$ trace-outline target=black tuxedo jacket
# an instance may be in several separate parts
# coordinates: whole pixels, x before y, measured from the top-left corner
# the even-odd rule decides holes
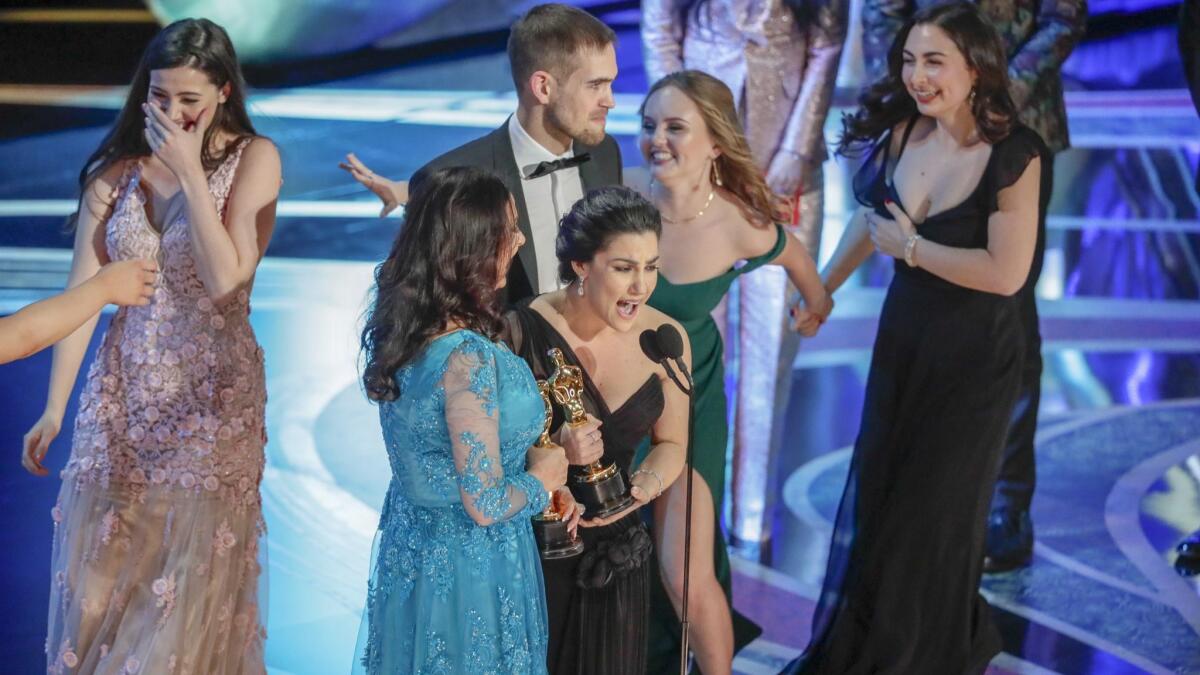
[[[537,265],[528,210],[521,185],[521,175],[517,166],[508,130],[512,117],[503,125],[486,135],[445,153],[420,168],[410,179],[410,185],[413,189],[431,173],[440,169],[453,166],[470,166],[490,170],[502,179],[514,197],[518,212],[519,226],[528,243],[518,250],[517,259],[510,268],[503,300],[505,305],[517,303],[547,290],[537,288]],[[611,136],[607,135],[597,146],[583,146],[577,143],[574,147],[575,154],[590,153],[591,159],[578,167],[584,194],[596,188],[622,184],[622,169],[619,147]],[[539,242],[538,249],[542,255],[553,255],[555,242]]]

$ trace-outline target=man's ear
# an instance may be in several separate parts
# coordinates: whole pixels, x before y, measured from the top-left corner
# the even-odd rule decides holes
[[[539,104],[547,105],[553,97],[556,91],[558,85],[556,80],[552,74],[543,70],[538,70],[531,75],[528,81],[528,86],[529,92]]]

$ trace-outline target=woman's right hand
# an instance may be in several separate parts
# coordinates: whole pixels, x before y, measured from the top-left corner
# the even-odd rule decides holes
[[[25,435],[23,441],[22,466],[34,476],[45,476],[50,473],[41,463],[45,456],[51,443],[61,430],[62,416],[47,410]]]
[[[574,428],[569,424],[563,424],[558,433],[557,442],[565,449],[568,462],[572,465],[586,465],[598,460],[603,456],[603,439],[600,430],[601,422],[591,414],[587,414],[586,422]]]
[[[154,286],[157,276],[157,265],[155,261],[138,259],[109,263],[101,268],[94,277],[104,290],[104,296],[108,301],[118,305],[148,305],[154,292]]]
[[[364,164],[352,153],[347,153],[345,162],[339,162],[339,167],[348,172],[360,183],[381,199],[383,207],[379,217],[384,217],[401,205],[407,203],[409,197],[407,181],[392,181],[376,174]]]
[[[553,445],[545,447],[532,446],[527,453],[526,470],[541,482],[546,492],[552,492],[565,485],[569,466],[564,450],[561,446]]]

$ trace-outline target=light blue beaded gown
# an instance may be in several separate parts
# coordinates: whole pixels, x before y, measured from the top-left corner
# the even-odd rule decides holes
[[[380,420],[393,475],[385,501],[373,553],[374,562],[353,672],[369,674],[546,673],[547,625],[542,573],[529,518],[546,507],[547,495],[539,481],[525,471],[525,454],[541,432],[544,416],[543,403],[528,365],[514,354],[474,332],[462,330],[433,339],[420,356],[396,372],[399,398],[380,404]]]

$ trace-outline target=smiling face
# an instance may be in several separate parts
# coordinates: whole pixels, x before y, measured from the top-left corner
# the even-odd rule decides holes
[[[709,171],[713,160],[721,153],[710,134],[698,105],[681,90],[673,86],[665,86],[652,93],[644,104],[639,146],[644,160],[653,178],[662,183],[684,180],[696,183],[703,173]]]
[[[633,234],[623,234],[613,237],[606,247],[596,252],[593,260],[587,263],[573,263],[573,267],[581,279],[585,279],[583,301],[611,327],[620,332],[627,332],[633,328],[641,307],[653,292],[657,284],[659,264],[658,237],[653,231]]]
[[[218,105],[226,102],[230,88],[228,84],[222,88],[215,86],[207,74],[200,70],[186,66],[167,69],[158,69],[150,71],[149,86],[147,93],[147,102],[159,108],[174,122],[187,131],[192,131],[202,112],[207,110],[209,114],[207,118],[210,122]]]
[[[615,105],[612,90],[612,84],[617,74],[617,65],[614,45],[610,44],[601,49],[583,49],[574,56],[576,68],[565,79],[553,78],[554,86],[550,91],[546,114],[547,124],[555,126],[564,134],[579,143],[592,146],[597,145],[604,139],[607,114]]]
[[[969,66],[964,55],[945,31],[933,24],[918,24],[911,29],[904,46],[901,76],[907,91],[917,104],[919,113],[930,117],[946,118],[954,115],[967,100],[975,83],[976,76]]]

